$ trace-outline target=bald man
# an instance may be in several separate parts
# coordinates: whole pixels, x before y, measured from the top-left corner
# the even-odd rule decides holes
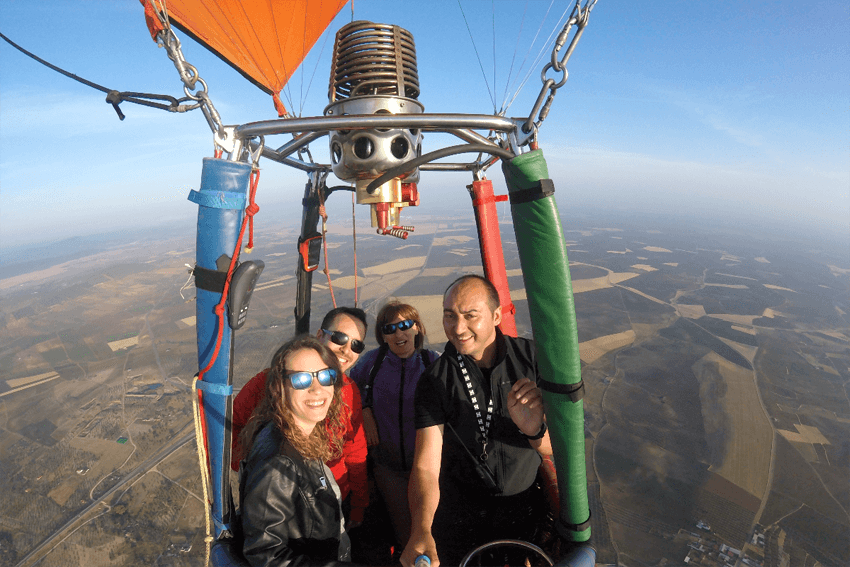
[[[469,275],[458,279],[446,289],[443,304],[443,323],[448,342],[442,355],[423,375],[417,387],[415,402],[417,435],[413,467],[409,485],[409,501],[412,516],[411,537],[400,559],[403,566],[412,567],[416,557],[422,554],[429,556],[434,567],[440,564],[458,565],[466,553],[483,543],[502,538],[531,540],[547,510],[543,494],[535,482],[542,455],[551,455],[551,446],[545,423],[534,346],[530,340],[504,336],[497,327],[501,321],[501,309],[497,291],[489,281],[479,276]]]

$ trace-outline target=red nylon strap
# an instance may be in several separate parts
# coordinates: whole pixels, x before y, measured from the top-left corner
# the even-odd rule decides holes
[[[320,187],[318,194],[320,203],[319,208],[319,213],[322,219],[322,238],[324,254],[324,263],[325,265],[323,273],[326,275],[327,279],[333,307],[336,308],[337,304],[329,270],[329,263],[327,241],[327,230],[326,226],[328,218],[325,206],[324,192]]]
[[[253,230],[254,226],[253,219],[254,215],[260,210],[259,206],[255,204],[255,199],[260,173],[259,169],[253,169],[251,173],[250,183],[249,204],[246,208],[246,215],[249,225],[249,241],[245,249],[246,253],[251,253],[253,250]]]
[[[156,41],[158,33],[165,29],[153,5],[151,0],[140,0],[141,4],[144,6],[145,20],[150,33],[153,40]]]
[[[508,195],[503,195],[495,196],[495,195],[478,199],[474,199],[472,203],[475,207],[487,204],[501,202],[506,201],[509,199]]]
[[[287,115],[287,111],[280,97],[279,93],[273,93],[273,99],[274,107],[278,113],[279,117],[284,117]]]

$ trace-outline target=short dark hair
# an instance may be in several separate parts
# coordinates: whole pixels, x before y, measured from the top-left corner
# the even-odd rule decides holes
[[[357,320],[363,324],[364,328],[364,336],[368,326],[366,314],[361,308],[342,306],[333,309],[326,314],[321,323],[321,329],[328,329],[338,316],[343,315],[347,315]]]
[[[501,304],[498,292],[494,285],[489,280],[482,276],[475,274],[468,274],[458,278],[447,287],[443,295],[444,299],[452,288],[459,285],[468,285],[467,282],[476,281],[480,282],[485,287],[485,291],[487,295],[487,299],[488,307],[494,312]]]

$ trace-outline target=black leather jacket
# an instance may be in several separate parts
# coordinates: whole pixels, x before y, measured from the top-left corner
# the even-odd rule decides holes
[[[244,537],[243,554],[252,567],[338,566],[347,565],[339,562],[350,560],[350,542],[342,527],[342,514],[334,478],[322,462],[305,458],[286,441],[281,450],[282,433],[270,422],[259,431],[240,473],[241,520]]]

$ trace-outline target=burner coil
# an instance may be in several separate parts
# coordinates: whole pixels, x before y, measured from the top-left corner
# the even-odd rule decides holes
[[[415,47],[412,33],[398,26],[361,21],[355,21],[341,28],[336,35],[329,89],[329,103],[362,96],[381,95],[417,99],[420,93]]]

